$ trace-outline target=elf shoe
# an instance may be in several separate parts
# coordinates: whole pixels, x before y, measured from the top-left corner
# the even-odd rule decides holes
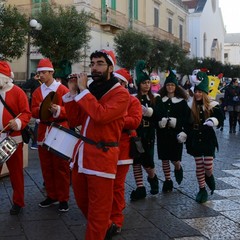
[[[205,181],[211,191],[211,195],[212,195],[215,189],[215,180],[213,174],[209,177],[206,175],[205,176]]]
[[[159,193],[159,184],[158,179],[156,173],[155,176],[152,178],[148,177],[147,180],[150,184],[151,188],[150,192],[153,196],[154,195]]]
[[[173,184],[172,180],[168,180],[164,181],[162,189],[162,192],[167,193],[167,192],[171,192],[173,189]]]
[[[183,170],[182,165],[179,170],[175,169],[174,171],[176,182],[180,185],[183,179]]]
[[[137,187],[137,189],[132,191],[130,197],[130,198],[132,201],[136,201],[142,199],[146,197],[146,189],[143,185],[142,187]]]
[[[201,203],[203,203],[207,201],[208,199],[208,194],[205,188],[204,186],[204,188],[200,188],[200,190],[197,195],[196,198],[196,202]]]

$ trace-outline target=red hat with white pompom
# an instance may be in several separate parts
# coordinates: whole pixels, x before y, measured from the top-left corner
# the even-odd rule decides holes
[[[7,62],[3,61],[0,61],[0,76],[2,75],[4,77],[8,77],[12,79],[13,77],[14,79],[14,75],[12,71],[11,70],[10,66]]]

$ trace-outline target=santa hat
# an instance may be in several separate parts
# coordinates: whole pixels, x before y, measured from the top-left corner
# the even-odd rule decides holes
[[[114,52],[110,50],[107,50],[103,49],[101,50],[100,51],[100,52],[105,53],[108,59],[109,59],[113,66],[115,66],[116,62],[116,58]]]
[[[201,71],[197,73],[196,77],[198,81],[199,82],[195,84],[194,89],[195,90],[199,90],[204,92],[208,94],[209,88],[209,82],[207,74],[205,72],[201,72]]]
[[[178,81],[176,76],[173,71],[174,70],[169,69],[169,74],[166,79],[164,83],[165,86],[167,83],[174,83],[177,87],[178,85]]]
[[[135,68],[136,74],[136,84],[139,85],[141,84],[139,83],[146,81],[146,80],[150,80],[150,76],[148,74],[146,63],[144,60],[139,60],[136,64],[136,70]]]
[[[37,72],[44,71],[54,71],[54,69],[52,63],[49,58],[43,58],[45,59],[41,59],[38,64],[37,68]]]
[[[10,66],[7,62],[3,61],[0,61],[0,75],[4,76],[5,77],[13,78],[14,76],[13,72],[11,70]]]
[[[128,83],[132,83],[132,77],[127,69],[123,68],[119,69],[114,72],[114,75],[115,77],[120,79],[128,84]]]

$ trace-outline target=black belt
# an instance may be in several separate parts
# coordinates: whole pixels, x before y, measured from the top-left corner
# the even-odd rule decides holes
[[[40,123],[48,126],[52,126],[50,125],[54,122],[55,123],[61,123],[66,121],[68,120],[65,119],[61,120],[55,120],[51,122],[49,121],[40,121]]]
[[[102,142],[104,141],[95,142],[95,141],[84,136],[80,134],[78,134],[80,139],[83,139],[81,140],[89,144],[94,145],[98,148],[100,149],[101,147],[105,153],[106,152],[109,150],[109,147],[118,147],[119,143],[118,145],[118,142]]]

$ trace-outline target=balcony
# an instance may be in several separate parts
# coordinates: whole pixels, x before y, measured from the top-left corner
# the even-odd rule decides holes
[[[104,31],[115,33],[119,30],[125,29],[128,28],[128,20],[125,14],[122,13],[108,8],[105,12],[101,11],[100,25]]]

